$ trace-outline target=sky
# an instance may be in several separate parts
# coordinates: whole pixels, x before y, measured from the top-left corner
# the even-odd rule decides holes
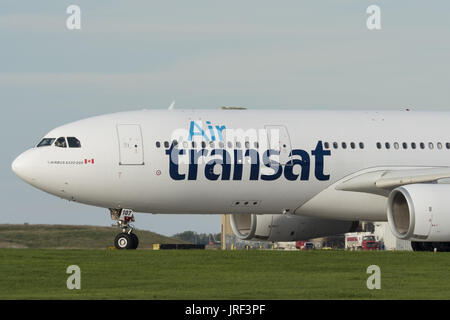
[[[2,152],[0,159],[0,199],[4,209],[0,211],[0,223],[84,224],[108,226],[112,224],[107,210],[68,202],[42,192],[28,185],[13,174],[10,166],[15,157],[38,142],[51,129],[66,123],[92,116],[119,111],[167,108],[174,100],[176,109],[216,109],[222,106],[241,106],[250,109],[318,109],[449,110],[450,65],[448,59],[450,51],[450,2],[436,0],[431,2],[404,0],[392,1],[336,0],[322,1],[214,1],[44,1],[1,0],[0,5],[0,93]],[[187,230],[210,233],[220,232],[220,215],[164,215],[136,214],[136,227],[168,235]],[[81,8],[81,30],[68,30],[66,24],[68,7],[73,4]],[[366,23],[370,15],[366,11],[371,4],[380,7],[381,30],[368,30]]]

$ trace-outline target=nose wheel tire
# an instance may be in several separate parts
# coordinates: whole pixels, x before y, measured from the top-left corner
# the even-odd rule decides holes
[[[116,236],[114,243],[116,248],[119,249],[135,249],[138,247],[139,241],[137,236],[133,233],[121,233]]]

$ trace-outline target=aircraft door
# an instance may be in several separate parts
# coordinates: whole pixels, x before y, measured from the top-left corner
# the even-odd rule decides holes
[[[284,125],[266,125],[265,128],[267,132],[268,146],[272,149],[280,152],[279,159],[280,164],[283,165],[287,164],[290,160],[289,155],[292,151],[290,138],[287,129]]]
[[[143,142],[142,133],[140,125],[134,124],[118,124],[117,127],[119,146],[119,153],[120,159],[119,165],[144,165]]]

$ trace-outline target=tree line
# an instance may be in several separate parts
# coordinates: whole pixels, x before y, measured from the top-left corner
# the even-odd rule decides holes
[[[196,244],[202,244],[207,245],[211,243],[212,242],[216,243],[216,244],[220,242],[221,237],[221,233],[213,234],[199,233],[192,231],[185,231],[183,232],[174,234],[172,237],[189,243]]]

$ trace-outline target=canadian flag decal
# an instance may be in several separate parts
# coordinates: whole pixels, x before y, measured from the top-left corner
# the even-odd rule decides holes
[[[94,159],[86,159],[84,160],[85,164],[89,164],[87,163],[91,164],[94,164]]]

